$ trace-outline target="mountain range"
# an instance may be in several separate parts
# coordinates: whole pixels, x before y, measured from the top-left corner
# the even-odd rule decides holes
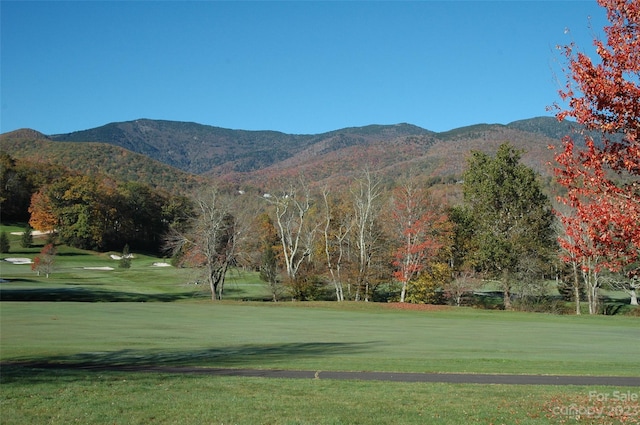
[[[538,117],[505,124],[479,124],[438,133],[409,124],[380,125],[346,128],[316,135],[299,135],[270,131],[235,130],[187,122],[144,119],[113,123],[91,129],[64,134],[44,135],[34,130],[24,129],[0,135],[0,148],[14,157],[59,163],[84,172],[90,171],[117,175],[113,177],[141,180],[169,189],[191,186],[200,180],[213,177],[235,183],[262,186],[275,179],[301,173],[313,181],[333,180],[347,177],[367,167],[390,177],[398,176],[410,168],[430,177],[460,176],[464,168],[466,155],[473,149],[491,153],[506,140],[523,152],[522,161],[544,175],[550,175],[548,164],[553,156],[547,145],[558,145],[561,138],[575,130],[575,124],[549,117]]]

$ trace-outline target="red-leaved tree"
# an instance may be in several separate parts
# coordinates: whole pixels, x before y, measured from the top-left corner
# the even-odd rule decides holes
[[[43,272],[48,279],[49,275],[53,272],[56,254],[57,254],[57,250],[54,244],[50,243],[43,247],[41,251],[39,256],[35,257],[33,262],[31,266],[32,270],[37,272],[39,276]]]
[[[400,302],[404,302],[407,294],[407,288],[410,281],[424,269],[430,257],[433,257],[444,244],[445,238],[449,231],[447,216],[429,197],[425,189],[419,186],[414,181],[409,181],[394,190],[392,202],[392,217],[397,236],[398,246],[395,253],[394,265],[396,269],[394,276],[402,285]]]
[[[597,0],[606,10],[610,25],[604,28],[606,41],[595,39],[594,44],[598,58],[594,61],[571,44],[562,48],[569,64],[566,70],[568,78],[565,88],[560,91],[560,98],[568,104],[566,108],[556,105],[558,119],[572,118],[583,126],[584,146],[577,144],[571,136],[563,138],[563,149],[557,153],[555,173],[559,183],[567,189],[567,194],[559,199],[575,210],[571,219],[564,217],[565,231],[574,235],[559,242],[581,266],[584,274],[598,273],[598,267],[588,270],[594,255],[600,258],[599,265],[615,271],[638,260],[640,249],[640,142],[638,138],[640,126],[640,0]],[[577,241],[586,241],[591,248],[587,250]],[[590,135],[599,132],[602,137],[595,141]]]

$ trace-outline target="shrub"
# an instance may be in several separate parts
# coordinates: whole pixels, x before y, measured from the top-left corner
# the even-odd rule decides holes
[[[27,226],[24,231],[21,238],[21,247],[24,248],[31,248],[33,245],[33,239],[32,228],[29,226]]]
[[[10,242],[8,236],[6,232],[1,232],[0,235],[0,253],[8,253],[10,250]]]
[[[443,263],[436,263],[431,266],[430,269],[422,273],[413,281],[409,282],[408,294],[406,300],[411,303],[442,304],[444,300],[443,293],[443,288],[451,279],[449,267]]]

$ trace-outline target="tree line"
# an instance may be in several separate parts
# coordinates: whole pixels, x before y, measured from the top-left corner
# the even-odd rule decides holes
[[[604,29],[606,41],[595,39],[597,61],[593,61],[573,45],[559,47],[567,58],[567,83],[559,93],[564,105],[555,105],[557,119],[573,118],[586,130],[564,138],[555,156],[554,174],[563,191],[554,210],[534,171],[520,163],[521,153],[505,142],[494,156],[472,151],[462,178],[463,203],[451,206],[431,190],[423,177],[409,173],[389,186],[371,171],[363,170],[345,191],[315,186],[300,175],[265,193],[252,195],[220,186],[203,187],[192,197],[167,195],[136,183],[120,183],[108,179],[71,174],[56,166],[27,169],[5,154],[0,155],[0,204],[4,220],[28,216],[31,226],[40,230],[55,230],[63,243],[87,249],[118,249],[127,243],[133,248],[163,249],[172,254],[176,264],[202,268],[214,299],[223,297],[225,276],[229,266],[253,267],[270,286],[274,301],[286,296],[301,300],[328,297],[324,290],[329,286],[334,300],[436,302],[444,296],[458,303],[484,279],[493,279],[507,309],[514,300],[546,294],[545,282],[554,277],[562,294],[575,301],[578,315],[582,298],[586,300],[590,315],[601,311],[599,291],[605,283],[628,292],[632,303],[637,304],[636,288],[640,287],[640,139],[640,2],[636,0],[597,0],[606,11],[610,24]],[[600,132],[601,140],[592,139],[593,131]]]
[[[31,227],[37,230],[55,232],[58,242],[79,248],[104,251],[111,250],[122,250],[126,243],[135,249],[159,253],[163,237],[169,228],[187,220],[191,215],[191,201],[187,196],[173,195],[136,182],[119,182],[104,176],[90,176],[71,171],[61,166],[17,161],[5,152],[0,157],[1,168],[0,179],[2,185],[0,193],[0,205],[3,221],[28,222]]]
[[[300,176],[289,180],[276,190],[254,195],[213,187],[205,189],[195,199],[197,213],[185,226],[172,228],[166,242],[179,264],[198,265],[202,268],[214,299],[223,297],[225,272],[231,264],[258,270],[270,289],[273,301],[286,297],[300,300],[325,299],[365,301],[379,300],[422,303],[436,303],[448,298],[459,304],[463,296],[480,286],[482,278],[495,279],[503,296],[505,307],[510,308],[514,293],[527,294],[534,292],[531,288],[555,276],[558,268],[555,219],[549,198],[543,192],[538,177],[531,169],[520,163],[520,153],[506,142],[494,156],[475,151],[469,160],[462,184],[464,205],[448,205],[446,199],[429,189],[428,178],[409,172],[390,187],[383,185],[381,178],[369,170],[362,170],[345,191],[315,186]]]
[[[539,176],[520,162],[521,153],[505,142],[493,156],[480,152],[472,152],[460,182],[463,202],[453,206],[433,188],[430,179],[410,171],[391,184],[369,170],[361,170],[346,190],[316,185],[297,175],[267,193],[240,190],[216,184],[201,187],[193,196],[171,196],[139,183],[121,182],[72,173],[56,175],[52,181],[33,189],[28,208],[30,226],[38,230],[55,232],[58,242],[81,248],[99,250],[143,249],[171,255],[176,266],[198,268],[211,289],[212,299],[223,298],[225,277],[230,266],[259,271],[274,301],[282,299],[310,300],[319,299],[429,303],[451,302],[458,305],[490,279],[502,294],[504,308],[512,309],[512,302],[547,295],[550,280],[556,279],[561,289],[574,286],[556,238],[564,240],[548,196],[543,192]],[[585,282],[578,282],[577,291],[566,291],[567,299],[581,300],[587,295]]]

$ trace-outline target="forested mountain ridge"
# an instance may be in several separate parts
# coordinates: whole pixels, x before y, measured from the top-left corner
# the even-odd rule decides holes
[[[179,183],[176,187],[192,186],[196,173],[206,177],[221,178],[237,184],[248,184],[266,188],[275,179],[302,173],[310,180],[318,182],[346,178],[367,166],[391,178],[395,178],[410,168],[430,177],[459,176],[464,169],[466,157],[471,149],[492,153],[506,140],[523,152],[522,161],[543,175],[550,175],[548,164],[554,157],[547,145],[559,144],[561,137],[572,132],[573,123],[559,122],[553,117],[539,117],[506,124],[479,124],[437,133],[410,124],[374,125],[347,128],[315,135],[295,135],[272,131],[252,131],[227,129],[194,123],[144,119],[110,124],[92,129],[65,134],[46,136],[32,130],[20,130],[0,136],[3,150],[15,157],[33,157],[69,166],[83,172],[98,170],[108,175],[116,171],[121,180],[141,180],[155,186],[168,186],[158,181],[172,174]],[[145,163],[145,156],[154,161]]]
[[[236,182],[248,182],[254,185],[267,187],[271,181],[297,173],[302,173],[312,181],[334,181],[342,177],[346,179],[366,167],[373,169],[392,180],[411,169],[429,178],[451,179],[461,175],[466,165],[466,158],[471,150],[477,150],[493,154],[501,144],[508,141],[516,148],[523,151],[522,161],[539,173],[548,177],[552,172],[549,165],[553,158],[553,151],[549,150],[549,145],[559,145],[562,137],[573,132],[573,123],[559,123],[553,118],[541,118],[513,122],[507,125],[495,124],[481,124],[455,129],[444,133],[427,132],[415,135],[390,137],[386,139],[379,137],[370,137],[357,143],[339,143],[343,139],[351,136],[340,131],[332,132],[330,137],[325,138],[285,160],[255,171],[239,173],[216,166],[207,174],[226,178]]]
[[[388,126],[373,125],[365,127],[349,128],[317,135],[299,135],[287,134],[275,131],[256,131],[234,130],[194,123],[143,119],[109,124],[97,128],[65,134],[48,136],[53,141],[87,142],[104,142],[119,146],[144,155],[194,174],[206,173],[216,168],[229,172],[248,172],[264,168],[287,159],[312,146],[324,143],[328,140],[334,140],[334,144],[326,148],[332,150],[350,145],[363,143],[372,139],[383,140],[403,136],[429,134],[429,131],[407,124]]]
[[[150,157],[116,146],[106,143],[91,142],[79,144],[72,142],[53,142],[46,136],[34,130],[22,129],[0,135],[0,150],[16,159],[32,162],[59,165],[79,173],[96,176],[100,175],[107,176],[122,182],[131,181],[143,183],[155,188],[171,192],[182,192],[198,185],[201,178],[155,160]]]

